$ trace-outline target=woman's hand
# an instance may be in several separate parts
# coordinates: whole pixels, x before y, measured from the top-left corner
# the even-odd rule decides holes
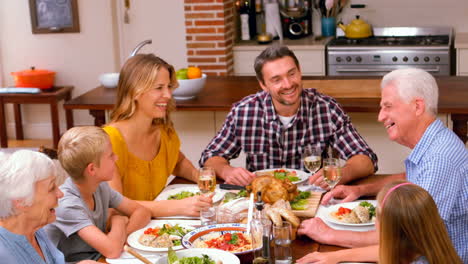
[[[199,216],[200,214],[201,209],[204,208],[212,207],[213,205],[212,197],[214,196],[214,192],[213,194],[207,195],[198,195],[191,197],[186,198],[179,201],[181,204],[181,215],[192,216]]]

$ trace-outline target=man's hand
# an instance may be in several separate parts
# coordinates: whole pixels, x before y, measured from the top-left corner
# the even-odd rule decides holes
[[[343,259],[340,259],[338,251],[336,252],[328,252],[324,253],[320,252],[315,252],[308,254],[301,258],[296,261],[296,263],[304,263],[325,264],[334,264],[338,263]]]
[[[255,178],[255,174],[245,169],[240,167],[235,167],[227,166],[223,169],[221,177],[226,180],[224,181],[228,184],[232,184],[236,185],[245,186],[251,183],[251,181]]]
[[[339,198],[343,199],[340,203],[350,202],[355,200],[362,196],[361,192],[361,188],[357,185],[338,185],[332,190],[324,195],[324,196],[321,203],[323,205],[327,205],[329,201],[333,198]]]
[[[300,225],[298,229],[298,235],[305,235],[309,237],[317,242],[325,244],[330,244],[333,239],[334,234],[334,230],[324,223],[323,220],[318,217],[314,217],[303,221]]]
[[[323,168],[321,169],[311,176],[309,178],[308,182],[325,190],[329,190],[330,189],[328,184],[324,181],[323,172]]]
[[[181,211],[183,212],[183,215],[190,216],[200,216],[200,213],[201,209],[211,207],[213,203],[212,200],[213,195],[214,197],[214,193],[210,195],[198,195],[179,200],[182,205]]]

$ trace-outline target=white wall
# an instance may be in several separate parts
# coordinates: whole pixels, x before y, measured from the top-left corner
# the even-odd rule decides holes
[[[80,27],[80,33],[38,34],[32,34],[29,7],[29,0],[1,0],[0,5],[0,87],[13,86],[14,82],[9,73],[26,69],[32,66],[57,71],[55,85],[74,85],[73,97],[78,96],[94,88],[99,85],[98,78],[101,73],[118,71],[122,61],[128,57],[129,51],[133,49],[135,45],[146,38],[153,38],[153,45],[144,48],[141,52],[153,52],[162,57],[177,68],[186,67],[185,29],[183,9],[183,0],[161,1],[145,0],[131,1],[130,18],[131,25],[123,25],[122,20],[123,11],[121,6],[124,1],[104,0],[78,0]],[[49,107],[45,105],[24,105],[23,110],[23,127],[26,138],[51,138],[51,131]],[[75,124],[79,125],[88,124],[93,124],[93,119],[89,116],[88,111],[74,111]],[[14,121],[12,107],[7,105],[7,129],[9,138],[14,138]],[[60,105],[61,132],[65,131],[65,122],[64,111]]]
[[[0,54],[2,69],[2,86],[13,86],[14,82],[9,73],[26,69],[32,66],[39,68],[57,71],[55,85],[74,85],[73,97],[77,96],[97,86],[97,76],[103,72],[114,71],[115,57],[113,53],[114,46],[112,36],[112,28],[110,6],[110,1],[79,1],[80,33],[40,34],[32,34],[29,7],[29,1],[0,1]],[[51,138],[50,114],[48,105],[26,105],[22,107],[25,136],[27,138]],[[92,123],[92,120],[84,110],[81,114],[75,114],[77,124]],[[10,110],[7,119],[12,123],[8,123],[8,133],[10,137],[14,136],[12,111]],[[61,107],[62,132],[64,127],[64,112]]]

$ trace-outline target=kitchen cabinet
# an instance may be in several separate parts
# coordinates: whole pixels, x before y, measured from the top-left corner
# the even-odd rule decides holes
[[[456,74],[460,76],[468,76],[468,33],[457,33],[455,40],[456,58]]]
[[[319,40],[315,40],[314,36],[310,36],[306,38],[297,40],[284,40],[283,44],[289,47],[294,52],[300,63],[303,76],[325,76],[325,45],[329,38]],[[268,46],[255,44],[254,40],[235,44],[233,48],[234,64],[234,74],[240,76],[255,76],[254,65],[254,59]]]

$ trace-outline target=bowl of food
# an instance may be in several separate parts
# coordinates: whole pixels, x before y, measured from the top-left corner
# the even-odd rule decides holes
[[[230,223],[228,224],[220,224],[210,225],[198,228],[186,234],[182,239],[182,245],[187,248],[198,248],[202,249],[213,248],[229,252],[236,255],[240,259],[242,263],[251,263],[253,259],[253,249],[251,236],[246,233],[246,224]],[[260,249],[262,247],[259,247],[254,250]]]
[[[200,69],[196,67],[190,67],[188,68],[184,68],[177,71],[176,74],[179,83],[179,87],[176,88],[173,92],[173,97],[177,100],[186,100],[195,98],[200,91],[202,90],[205,85],[206,81],[206,74],[201,73]]]
[[[235,264],[239,264],[240,262],[239,258],[235,255],[231,253],[224,251],[216,249],[210,249],[202,248],[204,249],[194,248],[182,250],[176,252],[169,249],[168,255],[163,256],[156,261],[155,264],[180,263],[214,263]],[[172,262],[168,262],[169,258]]]
[[[104,73],[99,76],[99,80],[101,84],[102,85],[107,88],[116,88],[118,84],[119,78],[119,73]]]

